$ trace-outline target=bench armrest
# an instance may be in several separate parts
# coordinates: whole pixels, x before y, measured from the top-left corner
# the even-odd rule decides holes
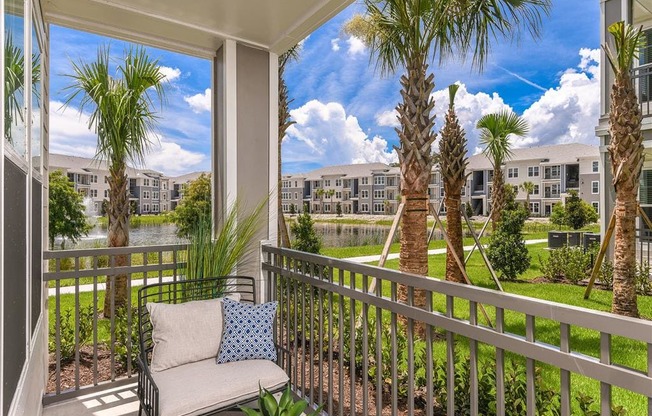
[[[147,416],[158,416],[159,412],[159,390],[151,374],[146,357],[142,357],[142,353],[137,356],[137,362],[140,370],[138,377],[138,391],[137,391],[140,403],[140,408],[144,411]]]

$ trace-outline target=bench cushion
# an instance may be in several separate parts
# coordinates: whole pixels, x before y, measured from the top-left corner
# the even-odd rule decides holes
[[[281,388],[289,381],[285,372],[273,362],[266,360],[251,360],[222,364],[216,364],[214,358],[176,367],[152,374],[153,378],[159,389],[159,416],[197,416],[216,409],[227,408],[237,403],[241,403],[257,397],[259,393],[259,385],[270,390],[276,390]]]

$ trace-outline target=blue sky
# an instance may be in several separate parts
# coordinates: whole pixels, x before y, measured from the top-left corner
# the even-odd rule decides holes
[[[597,143],[594,132],[599,110],[599,2],[595,0],[555,0],[549,17],[544,18],[542,38],[533,42],[526,34],[519,42],[505,41],[495,42],[483,72],[479,73],[462,60],[450,60],[441,66],[434,62],[436,113],[441,121],[447,100],[446,86],[455,82],[463,84],[457,98],[457,111],[467,133],[470,153],[478,152],[477,133],[473,127],[478,118],[487,113],[509,108],[524,116],[532,126],[530,136],[515,143],[516,147],[568,142]],[[289,64],[286,75],[290,96],[294,99],[290,107],[297,124],[291,127],[283,144],[283,172],[288,173],[301,172],[325,165],[397,160],[391,146],[397,144],[393,111],[399,100],[399,73],[385,78],[376,72],[368,51],[360,40],[343,34],[341,28],[354,13],[362,11],[360,4],[353,4],[304,40],[299,61]],[[151,56],[158,58],[170,81],[158,136],[159,141],[147,161],[148,167],[173,175],[210,168],[210,100],[207,91],[210,86],[210,61],[150,48]],[[120,55],[125,46],[123,42],[52,26],[51,61],[52,126],[51,151],[88,156],[94,153],[95,138],[85,127],[74,104],[65,111],[59,110],[65,98],[64,86],[70,81],[60,74],[69,73],[70,59],[94,59],[98,45],[110,43],[113,54]]]

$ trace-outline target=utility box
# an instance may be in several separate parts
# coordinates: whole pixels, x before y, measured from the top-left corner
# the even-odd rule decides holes
[[[568,244],[568,233],[559,231],[549,231],[548,236],[548,248],[553,249],[560,248]]]
[[[568,245],[574,247],[580,246],[582,243],[582,233],[580,232],[575,231],[573,232],[568,232]]]
[[[599,245],[601,241],[601,235],[597,233],[584,233],[583,238],[583,244],[584,250],[588,250],[591,246],[595,245]]]

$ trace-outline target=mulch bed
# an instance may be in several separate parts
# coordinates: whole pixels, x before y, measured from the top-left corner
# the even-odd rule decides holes
[[[111,354],[109,349],[104,346],[97,346],[97,378],[94,377],[94,373],[93,346],[83,346],[79,352],[79,387],[92,385],[100,382],[112,380],[112,373]],[[61,362],[60,383],[60,391],[71,389],[76,387],[76,379],[75,360],[74,359]],[[46,392],[51,393],[56,392],[56,362],[53,352],[49,356],[49,371]],[[126,370],[118,363],[114,361],[114,371],[113,378],[118,378],[127,375]]]

